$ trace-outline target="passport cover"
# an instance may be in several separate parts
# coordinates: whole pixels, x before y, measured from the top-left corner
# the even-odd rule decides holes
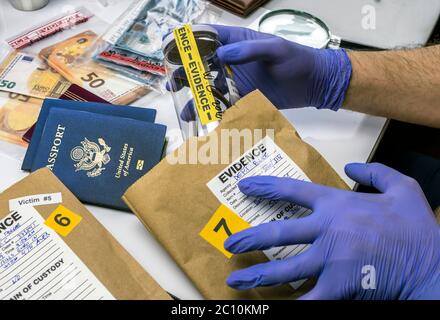
[[[32,165],[32,171],[45,167],[49,168],[78,198],[84,202],[125,210],[129,210],[121,198],[126,189],[147,172],[161,160],[162,149],[165,141],[166,126],[125,118],[68,109],[53,108],[49,111],[45,127],[41,136],[41,140]]]
[[[106,114],[121,117],[129,118],[154,123],[156,115],[156,110],[144,108],[112,105],[101,103],[88,102],[70,101],[51,99],[46,99],[43,104],[33,133],[33,137],[30,142],[22,166],[22,170],[30,171],[34,157],[40,143],[42,133],[46,123],[49,111],[53,108],[59,108],[72,110],[92,112],[98,114]]]
[[[110,104],[110,103],[103,99],[90,92],[75,84],[71,84],[69,88],[64,92],[65,93],[58,98],[64,100],[72,100],[88,102],[97,102],[101,103]],[[28,143],[30,142],[34,132],[36,124],[35,124],[23,135],[22,139]]]
[[[64,92],[64,94],[59,97],[59,99],[64,100],[72,100],[88,102],[96,102],[108,104],[112,104],[111,103],[100,97],[81,87],[75,84],[71,84],[69,88]]]

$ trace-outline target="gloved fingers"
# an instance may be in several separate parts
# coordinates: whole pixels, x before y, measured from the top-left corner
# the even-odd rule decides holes
[[[258,226],[247,229],[238,233],[234,234],[227,239],[224,244],[225,249],[235,254],[258,250],[264,250],[274,247],[297,244],[303,244],[312,243],[319,235],[320,230],[319,223],[312,215],[304,218],[293,219],[262,224]]]
[[[307,208],[313,209],[317,203],[318,199],[324,196],[330,196],[338,192],[344,192],[344,191],[316,184],[290,178],[283,178],[267,176],[256,176],[241,180],[238,185],[241,192],[249,196],[257,197],[274,200],[283,200],[297,204]]]
[[[171,79],[166,83],[166,88],[168,91],[177,92],[181,90],[181,89],[185,87],[189,87],[189,83],[184,69],[185,68],[181,67],[179,68],[173,72]]]
[[[374,187],[381,192],[386,192],[392,188],[406,182],[412,180],[408,177],[407,177],[396,170],[379,163],[363,164],[365,163],[353,163],[346,165],[345,170],[346,174],[355,181],[365,185]]]
[[[166,90],[170,92],[177,92],[181,90],[181,89],[185,87],[185,86],[182,82],[178,82],[172,81],[174,82],[167,81],[166,84]]]
[[[166,91],[176,92],[180,91],[182,88],[187,87],[189,88],[190,86],[186,73],[183,67],[181,67],[174,71],[172,77],[166,83]],[[209,80],[209,82],[214,84],[214,88],[223,95],[226,95],[228,92],[229,88],[228,88],[226,79],[224,75],[221,71],[217,70],[214,73],[211,69],[211,74],[215,75],[215,79],[210,79],[209,74],[204,76]]]
[[[194,100],[192,99],[188,101],[182,110],[182,111],[180,115],[181,119],[186,122],[195,121],[196,119],[196,112],[194,102]]]
[[[319,276],[318,280],[315,286],[310,291],[298,298],[298,300],[337,300],[342,298],[341,291],[338,287],[335,287],[334,278],[331,273],[326,272],[325,265]],[[343,285],[341,283],[341,288]]]
[[[219,71],[217,76],[214,80],[214,86],[221,94],[226,95],[229,91],[228,85],[227,84],[227,80],[225,76],[222,72]],[[209,82],[212,83],[212,81]]]
[[[275,37],[273,35],[261,32],[258,32],[248,28],[231,26],[222,25],[214,24],[206,24],[212,27],[217,30],[219,37],[219,41],[223,44],[227,44],[241,41],[246,40],[252,40],[259,39]],[[162,40],[164,40],[171,32],[169,32],[162,36]]]
[[[318,280],[318,284],[316,284],[314,288],[307,293],[298,298],[298,300],[334,300],[338,298],[334,295],[336,290],[334,287],[333,289],[321,284],[320,285]]]
[[[254,40],[258,39],[271,38],[275,36],[268,34],[259,32],[246,28],[240,27],[236,27],[221,25],[209,25],[216,29],[219,35],[219,41],[224,45],[242,41],[247,40]]]
[[[281,39],[274,37],[273,38],[254,40],[247,40],[223,46],[217,49],[217,55],[222,62],[233,65],[242,64],[257,61],[265,61],[276,62],[282,58],[283,51],[280,48]]]
[[[231,287],[240,290],[245,290],[262,286],[270,286],[283,284],[311,277],[317,275],[322,268],[323,261],[320,257],[320,253],[313,247],[310,248],[296,256],[289,257],[283,260],[277,260],[261,264],[255,265],[251,267],[233,272],[228,278],[226,282]]]

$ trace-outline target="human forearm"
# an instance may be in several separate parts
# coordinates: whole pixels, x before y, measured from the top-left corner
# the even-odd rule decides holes
[[[440,46],[410,50],[375,52],[350,52],[349,55],[353,68],[351,81],[344,104],[344,108],[374,115],[378,115],[400,120],[440,128]]]

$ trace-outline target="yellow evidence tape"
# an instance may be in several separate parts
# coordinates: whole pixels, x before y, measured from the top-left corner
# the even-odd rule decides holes
[[[202,61],[198,47],[190,24],[184,26],[174,30],[174,36],[188,81],[193,95],[196,108],[202,125],[221,120],[221,113],[218,113],[216,107],[216,101],[210,87],[209,81],[204,76],[206,72],[204,65]]]

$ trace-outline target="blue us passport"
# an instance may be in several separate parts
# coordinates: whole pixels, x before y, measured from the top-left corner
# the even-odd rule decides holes
[[[166,126],[137,120],[68,109],[52,108],[48,113],[46,123],[41,135],[41,140],[32,163],[31,172],[47,166],[82,202],[124,210],[129,210],[121,198],[128,187],[141,177],[160,161],[165,140]]]
[[[30,171],[34,157],[39,145],[49,112],[53,108],[60,108],[81,111],[93,112],[93,113],[110,115],[129,118],[154,123],[156,116],[156,110],[152,109],[126,106],[119,106],[102,103],[89,102],[71,101],[52,99],[45,99],[36,124],[31,141],[29,145],[24,159],[22,165],[22,170]]]

